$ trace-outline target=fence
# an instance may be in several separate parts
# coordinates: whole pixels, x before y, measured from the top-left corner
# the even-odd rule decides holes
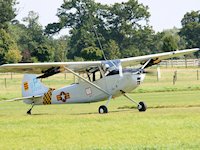
[[[20,87],[23,76],[23,74],[15,73],[0,73],[0,88],[9,88],[14,86],[15,88],[16,86],[16,84],[18,88]],[[58,74],[53,76],[49,78],[42,79],[41,81],[48,86],[52,86],[53,84],[53,86],[59,84],[57,85],[61,85],[65,86],[66,84],[70,84],[72,82],[76,82],[76,78],[71,74],[65,73],[60,73],[62,74]]]
[[[167,68],[170,67],[186,67],[184,68],[191,67],[200,67],[200,59],[181,59],[179,60],[162,60],[162,61],[159,65],[159,66],[163,66]]]

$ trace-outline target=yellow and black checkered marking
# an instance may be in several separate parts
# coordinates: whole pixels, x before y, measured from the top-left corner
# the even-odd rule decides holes
[[[29,88],[28,82],[24,82],[24,89],[26,92]]]
[[[44,94],[43,99],[43,104],[46,105],[51,104],[51,100],[52,92],[55,90],[50,88],[48,92]]]

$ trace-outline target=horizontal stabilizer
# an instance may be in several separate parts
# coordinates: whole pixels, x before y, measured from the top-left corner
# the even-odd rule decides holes
[[[4,100],[0,102],[12,102],[17,101],[30,100],[34,101],[36,99],[42,97],[42,95],[38,95],[36,96],[32,96],[26,97],[16,98],[8,100]]]

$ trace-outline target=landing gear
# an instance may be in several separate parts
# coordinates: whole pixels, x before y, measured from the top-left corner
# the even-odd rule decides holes
[[[121,90],[122,93],[127,99],[136,104],[139,111],[142,112],[146,111],[147,107],[145,103],[144,102],[140,102],[138,103],[132,99],[132,98],[127,95],[126,94],[125,92]]]
[[[106,106],[105,105],[101,105],[99,108],[99,113],[101,114],[105,113],[108,113],[108,110]]]
[[[107,105],[101,105],[99,108],[99,113],[101,114],[108,113],[108,111],[107,107],[112,97],[112,95],[110,95],[106,104]]]
[[[142,112],[146,111],[147,107],[145,103],[143,102],[139,102],[138,107],[137,107],[140,112]]]
[[[31,111],[34,106],[34,104],[33,102],[31,107],[27,112],[28,115],[31,115]]]

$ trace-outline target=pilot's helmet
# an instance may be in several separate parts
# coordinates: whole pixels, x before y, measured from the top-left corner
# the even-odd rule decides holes
[[[108,65],[110,64],[107,64],[103,65],[103,70],[106,71],[108,70],[110,66]]]

